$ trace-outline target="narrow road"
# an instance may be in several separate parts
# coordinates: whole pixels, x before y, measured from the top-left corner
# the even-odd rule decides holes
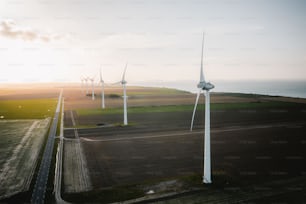
[[[62,104],[61,118],[60,129],[60,137],[59,135],[60,142],[59,142],[57,151],[56,160],[55,176],[54,181],[54,191],[56,203],[61,204],[66,204],[69,202],[64,201],[61,196],[61,192],[62,176],[63,155],[63,147],[64,143],[63,139],[64,133],[63,128],[64,130],[64,99],[63,97]]]
[[[57,106],[53,120],[51,126],[48,137],[47,144],[46,144],[43,156],[40,166],[35,185],[33,191],[31,199],[31,203],[36,204],[40,204],[44,203],[45,195],[46,191],[49,172],[51,163],[54,144],[54,141],[56,133],[58,120],[60,111],[60,107],[61,103],[63,90],[61,90],[58,100]]]

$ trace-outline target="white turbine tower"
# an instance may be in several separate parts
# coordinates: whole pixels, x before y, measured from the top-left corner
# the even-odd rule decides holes
[[[127,81],[125,81],[125,75],[127,67],[127,63],[126,65],[123,73],[122,80],[119,82],[122,84],[123,92],[124,109],[124,125],[127,125],[128,124],[127,113],[127,100],[126,91],[126,87]]]
[[[101,68],[100,71],[100,76],[101,90],[101,104],[103,110],[105,108],[104,93],[104,81],[102,77]]]
[[[199,89],[196,99],[192,117],[191,126],[190,130],[192,131],[194,119],[195,114],[200,94],[201,94],[202,90],[205,91],[205,124],[204,145],[204,166],[203,179],[203,183],[207,184],[212,182],[211,179],[211,164],[210,137],[210,93],[209,91],[214,88],[214,85],[209,82],[206,82],[204,77],[203,68],[203,59],[204,39],[204,34],[203,32],[202,51],[201,60],[200,77],[200,81],[197,86]]]
[[[91,80],[92,86],[92,100],[95,100],[94,85],[94,78],[89,78],[90,82]]]

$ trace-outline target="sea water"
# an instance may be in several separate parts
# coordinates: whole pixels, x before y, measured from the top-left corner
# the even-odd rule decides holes
[[[294,81],[284,80],[243,80],[231,81],[221,80],[211,81],[216,87],[211,91],[216,92],[239,93],[244,93],[259,94],[277,96],[282,96],[302,98],[306,98],[306,80],[298,80]],[[135,85],[148,86],[173,88],[188,91],[193,93],[197,92],[197,81],[154,81],[150,82],[141,82],[135,83]]]

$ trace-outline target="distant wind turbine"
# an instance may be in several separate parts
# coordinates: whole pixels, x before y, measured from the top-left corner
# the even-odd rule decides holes
[[[191,130],[192,131],[194,119],[195,114],[200,94],[201,94],[202,90],[205,91],[204,97],[206,94],[205,101],[205,120],[204,149],[204,166],[203,179],[203,183],[207,184],[212,182],[211,179],[211,161],[210,140],[210,93],[209,91],[214,88],[214,85],[209,82],[206,82],[204,77],[203,68],[203,59],[204,39],[204,34],[203,32],[202,51],[201,60],[200,77],[200,81],[197,86],[199,89],[199,91],[197,95],[193,112],[190,131]]]
[[[84,79],[81,75],[80,80],[81,78],[81,90],[83,94],[84,91]]]
[[[104,93],[104,81],[102,77],[102,72],[100,68],[100,77],[101,91],[101,105],[103,110],[105,108]]]
[[[126,87],[127,81],[125,80],[125,76],[127,67],[127,63],[126,65],[123,73],[122,80],[120,82],[122,85],[123,89],[123,93],[124,109],[124,125],[127,125],[128,124],[127,113],[127,102]]]
[[[94,78],[89,78],[90,82],[91,80],[92,86],[92,100],[95,100],[94,85]]]

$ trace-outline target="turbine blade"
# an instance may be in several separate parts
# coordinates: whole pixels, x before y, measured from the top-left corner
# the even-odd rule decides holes
[[[97,74],[95,74],[92,78],[92,80],[96,80]]]
[[[102,73],[101,69],[103,68],[100,68],[100,82],[104,81],[103,80],[102,77]]]
[[[109,84],[110,86],[115,85],[121,84],[121,81],[120,81],[118,82],[117,82]]]
[[[127,62],[123,73],[122,81],[125,81],[125,76],[128,63]]]
[[[202,48],[201,58],[201,62],[200,75],[200,82],[205,82],[204,74],[203,69],[203,57],[204,43],[204,37],[205,33],[203,32]]]
[[[193,128],[194,118],[195,114],[198,102],[201,91],[201,89],[199,89],[199,93],[198,91],[197,95],[194,108],[192,118],[190,130],[191,132]]]

